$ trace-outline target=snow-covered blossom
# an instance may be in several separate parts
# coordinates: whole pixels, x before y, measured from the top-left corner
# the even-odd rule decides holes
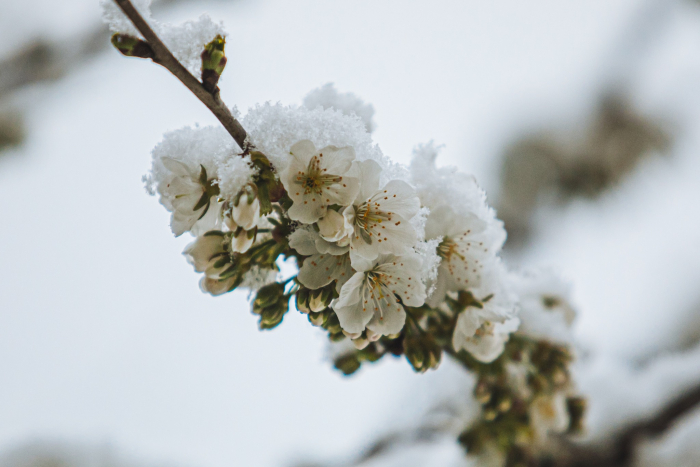
[[[373,260],[358,259],[353,267],[357,271],[341,289],[339,299],[332,305],[344,330],[351,333],[361,333],[367,328],[377,334],[388,335],[400,332],[406,320],[404,305],[415,307],[421,306],[425,299],[425,285],[420,281],[421,259],[417,254],[409,253],[403,256],[383,254]]]
[[[179,235],[188,230],[194,235],[202,234],[209,230],[218,229],[222,224],[221,209],[222,205],[219,201],[219,170],[230,158],[235,158],[240,150],[226,130],[220,127],[187,127],[164,134],[162,141],[152,150],[152,165],[150,173],[144,178],[148,192],[159,195],[161,203],[173,214],[172,225],[175,234]],[[204,202],[204,206],[196,206],[200,199]],[[209,198],[202,198],[205,191],[209,194]],[[206,216],[199,218],[206,209]]]
[[[576,316],[576,312],[571,303],[571,286],[560,278],[557,274],[550,270],[540,270],[511,276],[519,297],[521,325],[517,333],[537,339],[541,339],[562,344],[572,343],[571,326]]]
[[[325,216],[328,206],[336,204],[342,206],[348,206],[356,196],[359,189],[359,180],[355,177],[347,175],[355,158],[355,151],[350,147],[339,148],[334,146],[326,146],[318,151],[312,141],[304,140],[293,145],[290,149],[290,162],[279,177],[293,202],[288,212],[291,219],[310,224]]]
[[[430,302],[434,306],[444,299],[445,293],[469,289],[480,285],[482,272],[485,267],[489,267],[496,259],[496,255],[505,240],[505,232],[500,223],[486,221],[473,214],[458,214],[452,206],[442,205],[431,211],[426,227],[426,238],[431,239],[439,238],[440,242],[437,248],[437,253],[442,259],[438,271],[438,275],[435,287],[435,291],[431,297]]]
[[[374,107],[370,104],[366,103],[361,99],[352,93],[339,93],[333,83],[328,83],[314,90],[307,94],[303,102],[304,106],[310,109],[314,109],[317,107],[324,109],[331,108],[336,109],[342,112],[346,115],[354,115],[360,118],[363,122],[367,131],[372,134],[376,126],[373,120],[374,112]]]
[[[357,164],[361,182],[361,188],[354,205],[347,208],[343,214],[348,224],[353,226],[354,232],[351,239],[350,250],[354,265],[357,257],[373,261],[380,253],[391,253],[399,256],[416,244],[418,238],[415,230],[409,221],[417,214],[420,208],[420,202],[413,188],[406,182],[399,180],[392,180],[381,189],[379,185],[380,167],[376,162],[369,160]]]

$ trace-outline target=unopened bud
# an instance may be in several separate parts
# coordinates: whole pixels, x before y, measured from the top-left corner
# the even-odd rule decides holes
[[[274,284],[269,284],[259,289],[253,302],[253,309],[254,313],[259,314],[264,309],[274,305],[280,301],[284,295],[284,284],[278,283],[272,283]]]
[[[367,338],[370,342],[374,342],[378,341],[381,337],[382,335],[376,333],[369,329],[366,329],[365,333]]]
[[[339,370],[346,376],[352,374],[357,371],[360,367],[360,362],[357,357],[353,354],[347,354],[337,358],[334,362],[334,366]]]
[[[148,43],[136,37],[125,34],[116,33],[112,37],[111,42],[115,48],[120,51],[123,55],[127,56],[152,59],[156,56]]]
[[[260,218],[260,203],[257,196],[257,190],[253,184],[248,184],[237,196],[234,201],[231,212],[233,222],[238,226],[250,231],[258,222]]]
[[[351,340],[353,344],[358,350],[362,350],[366,348],[369,344],[370,343],[368,339],[361,337],[359,337]]]
[[[326,317],[324,312],[317,313],[311,312],[308,313],[308,318],[312,325],[317,326],[321,326],[324,324]]]
[[[213,93],[218,89],[217,85],[220,77],[226,65],[227,60],[224,53],[225,43],[225,38],[218,34],[215,39],[206,45],[204,50],[201,55],[202,63],[202,82],[206,90]]]
[[[319,312],[325,310],[330,304],[333,298],[332,288],[327,286],[320,289],[314,290],[310,292],[309,307],[311,311],[315,312]]]
[[[261,312],[259,326],[261,330],[272,329],[281,323],[285,314],[288,310],[288,300],[283,300],[270,307],[266,308]]]
[[[233,252],[244,253],[248,251],[254,242],[257,234],[257,226],[252,230],[246,230],[240,227],[234,232],[232,239],[231,248]]]
[[[303,313],[310,313],[309,303],[310,295],[310,290],[304,287],[300,287],[296,294],[296,304],[297,310]]]

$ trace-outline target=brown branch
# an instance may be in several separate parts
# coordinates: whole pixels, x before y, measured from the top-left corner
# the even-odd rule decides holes
[[[635,450],[639,441],[645,438],[658,436],[662,434],[681,418],[700,405],[700,384],[687,390],[664,406],[661,410],[651,417],[640,421],[624,429],[615,439],[610,448],[601,450],[593,447],[584,445],[572,446],[567,446],[567,461],[556,465],[564,465],[568,467],[624,467],[630,465],[634,459]]]
[[[203,84],[192,75],[174,56],[132,4],[130,0],[114,0],[121,9],[143,36],[152,49],[155,55],[153,61],[163,66],[177,78],[203,103],[208,107],[231,135],[244,152],[248,152],[253,147],[248,140],[246,131],[234,117],[229,109],[220,98],[218,91],[211,93],[204,88]]]

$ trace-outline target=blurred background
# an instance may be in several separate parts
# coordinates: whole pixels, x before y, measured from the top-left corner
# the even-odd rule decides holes
[[[449,439],[416,436],[396,449],[366,451],[379,438],[420,428],[441,405],[468,405],[471,380],[447,361],[434,373],[416,376],[404,362],[385,360],[348,379],[341,376],[325,358],[325,336],[306,325],[304,316],[292,311],[275,331],[259,332],[243,291],[214,299],[198,291],[198,278],[180,254],[189,238],[172,238],[168,213],[146,194],[140,178],[150,167],[150,151],[165,131],[196,123],[215,124],[215,119],[173,76],[149,62],[125,58],[109,47],[97,0],[0,0],[0,217],[5,227],[0,233],[0,467],[165,466],[191,467],[324,465],[403,466],[465,466],[459,446]],[[300,104],[307,92],[332,81],[340,92],[353,92],[375,107],[375,140],[389,157],[406,164],[416,143],[444,144],[438,163],[476,174],[510,233],[505,255],[512,268],[553,267],[573,282],[579,314],[574,331],[580,345],[575,377],[590,402],[586,444],[602,445],[626,426],[652,413],[680,392],[700,383],[700,5],[692,0],[482,1],[315,0],[162,0],[154,3],[154,16],[176,23],[207,13],[226,24],[228,65],[220,85],[224,101],[243,110],[264,101]],[[700,413],[689,413],[662,436],[639,443],[635,466],[700,466]]]

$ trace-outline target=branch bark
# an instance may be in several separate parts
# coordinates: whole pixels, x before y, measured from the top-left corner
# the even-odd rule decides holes
[[[174,56],[132,4],[130,0],[114,0],[119,7],[139,31],[152,49],[155,55],[153,61],[164,67],[183,83],[218,119],[243,151],[245,153],[252,149],[252,144],[248,139],[246,131],[231,113],[230,109],[221,100],[218,90],[212,93],[206,90],[201,82],[190,73]]]

